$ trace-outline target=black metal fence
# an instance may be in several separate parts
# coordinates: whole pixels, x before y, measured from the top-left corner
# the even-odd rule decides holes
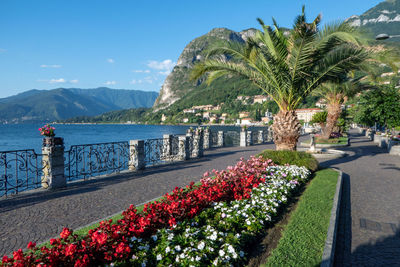
[[[97,175],[107,174],[121,171],[128,168],[129,158],[129,143],[125,141],[123,142],[101,143],[96,144],[72,145],[68,151],[65,151],[65,175],[68,181],[84,179]]]
[[[240,132],[236,131],[226,131],[228,132],[224,132],[224,146],[239,146],[240,144]]]
[[[178,157],[179,149],[179,140],[178,136],[172,136],[171,138],[167,138],[149,139],[144,140],[145,164],[147,166],[157,165],[162,164],[172,161]]]
[[[19,192],[33,189],[41,187],[41,177],[43,174],[42,154],[36,154],[33,149],[24,150],[4,151],[0,152],[0,197],[19,193]]]

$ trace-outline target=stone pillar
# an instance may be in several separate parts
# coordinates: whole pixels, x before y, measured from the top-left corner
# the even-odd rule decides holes
[[[246,147],[248,143],[247,140],[247,135],[246,131],[240,131],[240,146],[242,147]]]
[[[246,138],[247,146],[249,146],[253,145],[252,135],[252,131],[247,131],[246,135],[248,136]]]
[[[57,137],[46,137],[43,141],[42,151],[43,157],[42,156],[43,171],[43,175],[41,179],[42,187],[52,189],[60,188],[66,186],[66,178],[64,172],[64,145],[63,138]]]
[[[171,146],[172,148],[172,140],[173,136],[168,134],[164,134],[163,137],[162,157],[166,159],[169,159],[171,155],[172,151]]]
[[[259,144],[263,144],[264,142],[264,136],[263,132],[265,132],[263,130],[259,130],[258,133],[258,142]]]
[[[203,133],[203,149],[206,150],[210,148],[211,146],[211,133],[209,129],[207,128],[206,128]]]
[[[142,140],[130,140],[129,143],[130,158],[129,161],[129,170],[134,171],[141,170],[145,168],[145,158],[144,141]]]
[[[198,157],[203,157],[204,153],[204,133],[203,129],[199,127],[195,132],[195,136],[199,136],[197,137],[198,143]]]
[[[200,138],[201,140],[200,134],[196,131],[193,136],[192,139],[193,142],[191,154],[191,158],[196,158],[200,157]]]
[[[186,136],[180,136],[178,137],[179,143],[179,147],[178,160],[185,161],[183,160],[187,160],[190,158],[190,154],[189,147],[190,137]]]
[[[219,147],[223,147],[224,145],[224,132],[222,131],[218,131],[218,141],[217,146]]]

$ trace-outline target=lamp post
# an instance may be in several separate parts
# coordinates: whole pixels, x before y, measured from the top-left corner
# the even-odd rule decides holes
[[[400,35],[387,35],[389,34],[381,33],[383,34],[379,34],[374,38],[377,40],[385,40],[387,39],[400,37]]]

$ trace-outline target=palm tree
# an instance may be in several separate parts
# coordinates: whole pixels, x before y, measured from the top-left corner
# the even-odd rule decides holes
[[[346,81],[337,82],[337,83],[330,82],[323,84],[313,91],[313,95],[317,95],[326,100],[327,110],[327,117],[325,126],[322,132],[322,138],[329,139],[331,134],[333,131],[341,114],[342,110],[342,105],[345,104],[348,98],[353,96],[359,92],[365,90],[374,89],[375,87],[367,83],[364,83],[360,81],[363,77],[355,79],[349,79]]]
[[[345,76],[350,69],[357,69],[366,57],[366,53],[357,41],[355,29],[344,23],[325,26],[321,32],[318,28],[321,20],[320,14],[312,23],[307,23],[303,5],[302,14],[296,18],[292,31],[284,30],[273,20],[273,28],[265,25],[261,19],[257,19],[262,27],[262,31],[258,31],[253,37],[248,38],[245,43],[230,42],[211,49],[206,59],[195,65],[192,74],[192,79],[197,79],[208,73],[207,82],[210,83],[221,76],[235,74],[248,79],[262,90],[276,102],[280,110],[275,116],[272,127],[274,134],[274,140],[277,150],[295,150],[301,126],[296,115],[295,110],[301,100],[322,83],[336,79],[340,76]]]

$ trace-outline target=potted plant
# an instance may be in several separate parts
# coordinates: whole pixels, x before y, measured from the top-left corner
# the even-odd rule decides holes
[[[44,126],[38,129],[41,135],[44,136],[43,141],[43,146],[52,146],[63,145],[63,138],[59,137],[55,137],[55,127],[54,127],[49,124],[45,124]]]

